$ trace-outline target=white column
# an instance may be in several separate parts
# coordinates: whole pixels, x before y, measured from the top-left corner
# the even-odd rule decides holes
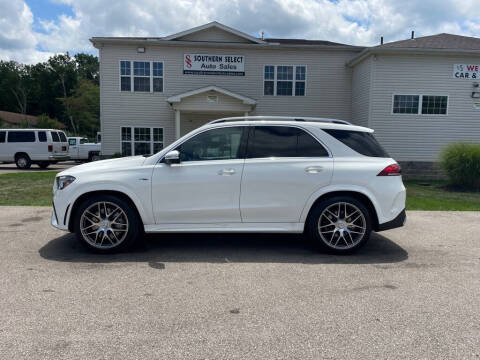
[[[175,110],[175,138],[178,139],[180,138],[180,110]]]

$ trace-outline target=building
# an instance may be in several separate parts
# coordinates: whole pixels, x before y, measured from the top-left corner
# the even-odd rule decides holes
[[[27,127],[37,127],[38,117],[36,116],[17,113],[5,111],[0,111],[0,127],[8,128]],[[57,121],[55,128],[60,129],[65,129],[66,127],[64,124]]]
[[[477,81],[480,71],[480,39],[446,34],[435,35],[388,43],[369,48],[324,41],[293,39],[257,38],[213,21],[208,24],[162,38],[96,37],[90,40],[99,51],[100,62],[102,153],[106,156],[121,152],[126,155],[149,153],[159,150],[182,135],[212,119],[228,116],[253,115],[312,116],[342,119],[375,129],[377,138],[392,156],[400,161],[430,163],[437,160],[442,147],[453,141],[480,141],[480,94]]]

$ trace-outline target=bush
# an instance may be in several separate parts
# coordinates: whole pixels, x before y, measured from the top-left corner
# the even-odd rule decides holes
[[[466,143],[454,143],[445,148],[441,156],[441,164],[447,175],[452,185],[475,190],[480,190],[480,144]]]

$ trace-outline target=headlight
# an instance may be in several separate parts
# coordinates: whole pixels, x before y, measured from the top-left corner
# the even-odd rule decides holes
[[[65,188],[72,183],[75,179],[75,177],[67,175],[65,176],[60,176],[56,178],[57,184],[57,189],[61,190]]]

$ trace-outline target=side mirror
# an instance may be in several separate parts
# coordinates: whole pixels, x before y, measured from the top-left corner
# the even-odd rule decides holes
[[[179,151],[175,150],[172,150],[166,154],[164,160],[167,165],[176,164],[180,163],[180,155]]]

